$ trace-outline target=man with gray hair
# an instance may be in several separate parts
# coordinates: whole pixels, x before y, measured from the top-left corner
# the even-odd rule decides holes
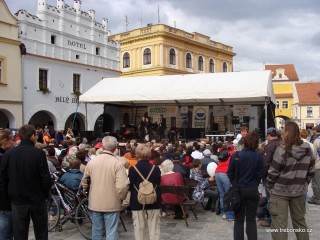
[[[83,178],[81,183],[85,191],[89,190],[88,208],[92,211],[92,239],[102,239],[104,226],[105,224],[106,235],[106,239],[118,239],[117,227],[120,214],[122,201],[126,198],[128,191],[128,178],[122,163],[113,154],[117,147],[117,139],[111,136],[108,136],[103,138],[102,142],[103,152],[90,161],[86,166]]]

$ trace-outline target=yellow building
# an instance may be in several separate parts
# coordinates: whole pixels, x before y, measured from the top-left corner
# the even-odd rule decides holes
[[[21,69],[21,64],[20,43],[18,40],[18,28],[17,21],[10,12],[4,0],[0,0],[0,71],[0,128],[19,128],[22,124],[22,92]]]
[[[277,103],[275,111],[276,125],[277,128],[281,128],[284,124],[284,120],[287,120],[292,118],[293,94],[294,84],[299,81],[299,79],[293,64],[286,64],[282,65],[265,65],[265,70],[271,70],[272,72],[273,88]]]
[[[213,41],[209,37],[199,33],[189,33],[173,27],[162,24],[153,25],[147,24],[149,26],[110,36],[109,40],[120,41],[120,69],[123,77],[136,76],[178,74],[194,73],[227,72],[233,71],[233,58],[236,54],[233,52],[233,48],[224,44]]]

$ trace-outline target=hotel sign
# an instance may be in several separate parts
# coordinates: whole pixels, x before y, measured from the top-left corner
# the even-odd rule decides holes
[[[75,41],[67,40],[67,45],[72,46],[79,48],[86,49],[86,45],[83,43],[82,43]]]

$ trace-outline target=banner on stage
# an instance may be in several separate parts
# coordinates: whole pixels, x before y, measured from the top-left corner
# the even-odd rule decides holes
[[[216,116],[222,116],[229,115],[230,113],[230,107],[228,106],[213,106],[213,115]]]
[[[207,126],[209,117],[209,106],[194,106],[193,109],[193,119],[192,124],[193,122],[193,128],[204,128]]]
[[[154,107],[148,107],[148,116],[156,118],[160,118],[160,114],[164,114],[162,115],[166,118],[167,116],[168,118],[173,117],[177,117],[178,107],[172,106],[156,106]]]
[[[251,105],[234,105],[233,108],[233,116],[250,116],[251,109]]]

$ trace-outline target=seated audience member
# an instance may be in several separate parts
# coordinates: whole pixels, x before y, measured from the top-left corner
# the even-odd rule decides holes
[[[184,184],[182,176],[178,173],[173,171],[174,163],[170,160],[165,160],[161,165],[162,170],[165,174],[161,176],[161,181],[160,185],[173,186],[183,186]],[[165,194],[161,194],[162,200],[164,204],[176,205],[174,207],[175,214],[174,219],[183,219],[181,207],[178,204],[185,199],[187,199],[187,195],[179,196],[174,195],[176,194],[167,193],[163,193]]]
[[[136,165],[138,160],[137,160],[135,152],[135,148],[132,148],[131,151],[125,154],[124,157],[128,159],[129,160],[129,164],[130,164],[129,168],[131,168],[131,167]]]
[[[189,174],[189,168],[186,167],[181,164],[181,161],[179,153],[174,153],[171,155],[171,159],[172,161],[174,166],[173,168],[173,172],[176,172],[181,174],[182,176],[182,178],[187,178]]]
[[[59,181],[61,183],[68,188],[71,189],[75,190],[79,188],[80,182],[83,176],[83,174],[80,170],[81,160],[77,158],[75,154],[70,154],[65,158],[69,158],[67,160],[69,163],[69,170],[63,174]]]
[[[218,193],[212,189],[208,188],[210,184],[210,182],[214,182],[214,178],[212,177],[208,178],[204,178],[201,169],[201,160],[197,159],[193,159],[193,167],[190,171],[190,178],[198,181],[198,185],[195,188],[191,197],[195,200],[201,201],[201,203],[204,199],[204,197],[208,197],[208,200],[205,207],[205,210],[209,210],[214,211],[215,209],[215,203],[218,197]]]
[[[208,164],[214,161],[212,159],[210,156],[211,156],[211,151],[209,149],[205,149],[203,152],[204,158],[200,159],[201,161],[202,166],[201,169],[202,171],[206,171],[207,169]]]
[[[57,171],[61,171],[62,169],[61,165],[59,161],[55,156],[55,152],[56,153],[54,148],[52,147],[47,150],[48,153],[47,160],[51,162],[56,170]]]

